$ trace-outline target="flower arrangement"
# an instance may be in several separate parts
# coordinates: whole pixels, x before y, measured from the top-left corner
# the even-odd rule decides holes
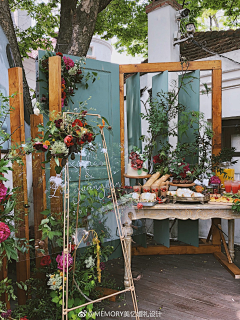
[[[52,157],[54,157],[57,165],[55,169],[57,173],[61,172],[62,168],[66,163],[68,157],[70,154],[73,161],[75,158],[75,153],[81,152],[82,146],[90,150],[94,150],[95,146],[94,142],[95,138],[99,132],[96,128],[87,123],[86,118],[87,111],[83,109],[80,113],[76,114],[68,114],[63,121],[63,113],[59,113],[54,117],[53,115],[53,120],[48,122],[46,126],[40,125],[39,124],[38,129],[44,132],[43,138],[37,138],[33,143],[33,147],[38,151],[42,152],[46,152],[46,161],[49,162]],[[103,128],[105,125],[105,121],[106,120],[102,119],[102,124],[97,126]],[[58,157],[62,159],[61,165],[58,159]]]
[[[7,193],[7,189],[3,183],[1,181],[0,186],[0,203],[4,201],[6,198]]]
[[[85,58],[81,58],[75,62],[70,58],[65,56],[60,52],[55,53],[57,54],[51,52],[47,52],[39,61],[40,70],[44,73],[46,77],[48,83],[48,58],[55,55],[61,57],[61,67],[62,73],[61,71],[62,76],[61,81],[61,90],[62,94],[61,95],[62,107],[67,106],[71,100],[71,97],[74,96],[75,92],[77,88],[76,84],[80,83],[88,89],[88,80],[91,80],[93,83],[96,79],[97,73],[95,72],[86,72],[83,67],[85,63]],[[47,103],[48,99],[43,95],[41,102]]]
[[[144,155],[140,153],[140,149],[136,147],[133,147],[133,149],[130,154],[129,157],[129,158],[131,161],[131,167],[135,170],[139,170],[140,172],[140,174],[142,170],[147,172],[147,169],[144,168],[144,161],[146,160]]]

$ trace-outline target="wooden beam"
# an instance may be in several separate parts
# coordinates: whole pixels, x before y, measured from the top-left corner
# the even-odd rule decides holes
[[[49,111],[51,121],[55,113],[55,115],[62,111],[61,98],[61,57],[59,56],[49,57]],[[50,199],[51,205],[51,213],[59,213],[63,211],[63,195],[61,186],[56,190],[52,182],[51,184],[50,191],[51,201]],[[52,177],[56,176],[55,168],[56,164],[54,159],[51,159],[50,164],[50,176]]]
[[[212,139],[212,153],[213,155],[217,155],[221,150],[222,144],[221,146],[222,125],[222,70],[220,69],[218,70],[212,70],[212,127],[214,134],[213,138]]]
[[[188,245],[175,245],[171,246],[168,248],[164,246],[148,246],[147,248],[141,247],[133,247],[132,250],[132,255],[161,255],[182,254],[203,254],[208,253],[221,252],[221,246],[219,245],[203,244],[199,244],[199,247],[196,247]]]
[[[219,232],[218,225],[221,224],[221,219],[219,218],[213,218],[212,221],[212,244],[215,245],[221,245],[221,236]]]
[[[45,217],[40,213],[45,210],[47,206],[46,203],[46,184],[45,169],[41,169],[45,167],[44,160],[45,162],[45,157],[44,153],[36,152],[32,152],[32,175],[33,183],[32,181],[33,191],[34,213],[34,225],[35,247],[39,241],[42,237],[42,233],[39,228],[41,220]],[[33,114],[30,116],[31,136],[33,140],[43,133],[38,131],[38,125],[43,123],[43,114],[38,116]],[[40,268],[41,259],[38,251],[35,251],[36,263],[36,268]]]
[[[23,91],[23,86],[22,69],[18,67],[8,69],[9,81],[9,94],[10,96],[17,93],[14,97],[10,98],[10,105],[15,109],[10,114],[11,134],[12,132],[11,140],[12,146],[17,144],[20,145],[25,142],[24,112]],[[14,210],[16,230],[16,237],[21,238],[25,238],[28,242],[29,235],[28,208],[25,206],[28,204],[27,191],[26,159],[25,155],[22,156],[23,166],[20,165],[16,162],[12,164],[13,174],[13,188],[19,188],[16,192],[16,205]],[[25,253],[19,252],[19,260],[17,263],[17,282],[24,281],[30,278],[30,256],[29,251]],[[21,305],[26,303],[26,295],[25,291],[18,288],[18,303]]]
[[[229,263],[226,256],[221,252],[215,252],[213,255],[223,266],[235,279],[240,279],[240,269],[233,263]]]
[[[213,60],[211,61],[191,61],[188,63],[175,62],[153,63],[132,64],[120,65],[119,68],[120,73],[128,73],[147,72],[145,73],[154,72],[161,72],[165,71],[174,72],[179,72],[183,70],[193,71],[196,70],[216,70],[221,69],[221,60]]]
[[[125,174],[125,154],[124,141],[125,143],[124,136],[124,75],[120,73],[119,72],[119,77],[120,95],[120,137],[121,155],[121,185],[124,186],[125,184],[125,180],[123,175]]]

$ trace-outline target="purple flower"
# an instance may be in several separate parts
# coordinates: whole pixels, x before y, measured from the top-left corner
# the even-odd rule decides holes
[[[6,198],[7,190],[7,189],[3,183],[0,183],[0,202]]]
[[[1,313],[1,317],[5,319],[8,319],[11,315],[11,310],[9,309],[5,312]]]
[[[0,243],[4,242],[10,235],[11,231],[10,233],[10,229],[4,222],[0,222]]]
[[[101,271],[103,271],[105,268],[105,264],[106,263],[102,262],[101,261],[100,266]]]
[[[58,264],[58,269],[62,271],[63,269],[63,252],[62,255],[58,255],[56,259],[56,261]],[[68,267],[72,266],[73,262],[73,259],[70,253],[68,255]],[[65,271],[67,268],[67,254],[65,254]]]

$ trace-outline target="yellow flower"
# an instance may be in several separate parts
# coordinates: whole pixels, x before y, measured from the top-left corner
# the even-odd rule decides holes
[[[47,140],[43,143],[48,146],[50,145],[50,142]]]
[[[105,125],[105,122],[102,118],[102,125],[98,125],[100,129],[103,129]]]
[[[63,276],[63,272],[60,272],[60,276]]]
[[[52,139],[53,143],[55,140],[56,139]]]
[[[59,290],[62,290],[62,286],[61,287],[60,285]]]
[[[55,275],[54,274],[50,276],[50,278],[54,278]]]
[[[67,277],[64,277],[64,281],[68,280],[67,279]]]
[[[56,284],[56,281],[55,281],[51,284],[54,285]]]

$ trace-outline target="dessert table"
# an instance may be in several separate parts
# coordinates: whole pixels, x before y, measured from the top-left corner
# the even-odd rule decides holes
[[[207,239],[202,239],[202,243],[197,247],[190,245],[175,245],[168,248],[164,246],[151,246],[146,248],[140,247],[132,248],[132,241],[131,237],[133,233],[132,226],[131,228],[132,221],[126,220],[125,225],[125,240],[128,254],[129,264],[131,267],[131,255],[176,254],[194,254],[213,253],[217,259],[236,279],[240,279],[240,270],[230,259],[234,260],[234,220],[240,218],[239,214],[233,212],[231,208],[231,204],[217,203],[209,203],[203,204],[193,203],[170,203],[168,204],[157,204],[151,207],[144,207],[141,209],[137,209],[137,207],[127,208],[125,214],[133,220],[147,218],[157,220],[163,220],[169,218],[176,218],[181,220],[185,220],[189,219],[194,220],[200,219],[203,220],[212,219],[212,224]],[[229,249],[228,259],[221,251],[221,219],[225,219],[228,220],[228,251]],[[126,288],[129,286],[127,275],[125,270],[124,283]]]

